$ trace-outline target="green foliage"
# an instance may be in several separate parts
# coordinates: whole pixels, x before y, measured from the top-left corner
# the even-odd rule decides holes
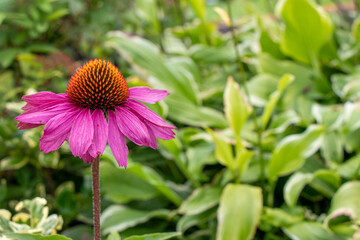
[[[229,1],[232,8],[232,23],[228,17],[227,1],[179,0],[174,1],[152,0],[120,1],[86,0],[2,0],[0,4],[0,206],[0,236],[12,239],[92,239],[92,218],[90,166],[73,157],[66,142],[58,151],[45,154],[38,149],[43,127],[22,131],[17,130],[14,117],[22,112],[21,96],[39,91],[65,92],[68,80],[82,63],[92,58],[107,58],[120,68],[130,87],[143,86],[167,90],[171,93],[165,100],[149,107],[177,127],[175,139],[158,142],[158,151],[129,143],[129,163],[127,169],[119,168],[108,147],[101,158],[102,236],[106,240],[135,239],[233,240],[254,239],[359,239],[360,117],[360,67],[360,20],[355,11],[337,3],[350,5],[350,1],[280,0],[276,2],[259,0]],[[20,203],[31,209],[26,213],[17,213],[15,206]],[[60,223],[64,222],[62,235],[53,235]],[[325,9],[318,2],[328,5]]]
[[[7,210],[3,209],[0,209],[0,236],[7,238],[14,239],[27,239],[31,240],[42,239],[55,239],[53,240],[69,239],[58,235],[56,235],[45,237],[40,235],[51,235],[55,233],[62,228],[63,220],[61,216],[60,217],[55,214],[48,216],[49,209],[45,206],[48,202],[44,199],[38,197],[31,200],[25,200],[18,203],[15,207],[16,214],[11,217],[11,213]],[[39,235],[32,235],[37,234]]]

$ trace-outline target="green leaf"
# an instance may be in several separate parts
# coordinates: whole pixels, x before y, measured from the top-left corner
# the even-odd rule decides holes
[[[59,235],[43,236],[35,234],[18,233],[0,233],[0,235],[1,237],[1,234],[4,234],[4,236],[18,240],[70,240],[72,239]]]
[[[0,51],[0,64],[3,68],[7,68],[12,64],[16,57],[21,51],[21,49],[13,48],[7,48],[5,49]]]
[[[229,77],[227,83],[224,93],[224,110],[226,118],[230,126],[233,130],[236,136],[239,136],[242,128],[250,113],[252,109],[246,101],[240,90],[239,86],[232,77]]]
[[[330,41],[330,37],[333,31],[332,23],[330,18],[324,10],[318,6],[311,0],[282,0],[278,2],[277,8],[278,12],[285,24],[285,28],[283,36],[281,40],[281,48],[283,52],[297,60],[307,63],[313,63],[315,57],[318,59],[320,49],[326,42]]]
[[[284,138],[282,140],[276,147],[273,152],[273,155],[270,161],[268,171],[269,179],[275,179],[279,176],[287,175],[287,174],[291,173],[300,167],[304,162],[307,157],[309,157],[317,151],[320,146],[322,133],[325,131],[324,126],[312,125],[307,128],[307,130],[300,134],[291,135]]]
[[[218,187],[210,186],[206,186],[208,187],[204,187],[196,189],[195,190],[182,204],[179,209],[179,212],[184,214],[191,215],[198,214],[207,210],[217,205],[220,199],[222,188]]]
[[[121,239],[120,235],[116,232],[111,232],[107,238],[107,240],[121,240]]]
[[[180,205],[182,200],[181,199],[177,193],[175,192],[168,186],[167,185],[165,181],[156,171],[149,167],[141,165],[142,164],[136,164],[130,163],[126,171],[132,172],[134,174],[138,176],[146,181],[155,188],[166,197],[176,205]]]
[[[224,114],[212,108],[206,107],[201,107],[194,104],[182,96],[175,93],[169,95],[165,100],[169,107],[168,112],[169,110],[169,117],[177,120],[175,121],[189,125],[199,126],[201,127],[208,126],[220,128],[224,128],[228,126]]]
[[[359,195],[360,187],[360,181],[351,181],[342,185],[334,195],[332,199],[331,205],[328,216],[325,221],[326,227],[336,234],[351,238],[353,236],[358,226],[358,220],[360,216],[360,208],[359,204],[360,200],[360,193]]]
[[[10,89],[14,89],[14,82],[15,84],[13,72],[9,71],[6,71],[1,74],[0,75],[0,98],[2,101],[6,101],[6,98],[10,91]]]
[[[262,221],[264,221],[276,227],[287,227],[297,223],[301,222],[304,218],[303,210],[300,208],[295,208],[290,210],[286,209],[274,208],[264,207],[264,212],[262,216]]]
[[[352,25],[352,35],[357,42],[360,43],[360,16],[358,16],[354,21]]]
[[[289,180],[287,181],[285,186],[284,189],[284,199],[288,206],[293,207],[295,207],[296,204],[301,192],[305,186],[311,182],[313,178],[313,174],[309,173],[302,173],[298,172],[291,176]]]
[[[218,211],[218,226],[216,240],[243,240],[252,239],[256,231],[256,228],[259,223],[262,209],[262,194],[260,188],[247,185],[228,184],[225,188],[221,197],[219,210]]]
[[[210,129],[206,129],[211,135],[214,141],[215,145],[215,154],[216,158],[222,165],[227,166],[230,170],[234,170],[234,157],[232,151],[232,146],[228,143],[219,137],[216,136],[214,132]]]
[[[197,16],[202,20],[204,20],[206,15],[206,11],[205,0],[187,0],[190,4],[194,10]]]
[[[289,74],[285,74],[280,80],[278,84],[277,91],[276,91],[272,94],[271,95],[269,101],[266,106],[264,112],[262,116],[262,119],[263,129],[265,129],[268,123],[272,113],[277,103],[284,91],[286,87],[294,81],[294,76]]]
[[[271,94],[275,91],[276,91],[279,80],[279,77],[278,77],[274,75],[265,73],[260,73],[262,74],[258,74],[252,78],[251,78],[247,84],[249,90],[251,103],[255,106],[261,106],[261,107],[266,105]]]
[[[216,217],[216,212],[217,208],[215,207],[199,214],[193,215],[183,215],[177,223],[177,231],[181,232],[185,232],[188,229],[194,226],[201,225],[211,220]]]
[[[329,240],[345,240],[345,238],[344,238],[330,234],[324,227],[321,223],[315,222],[300,222],[302,223],[295,224],[289,227],[284,228],[283,230],[286,234],[286,235],[292,239],[304,239]]]
[[[167,218],[170,212],[167,210],[161,210],[149,211],[132,209],[124,206],[112,205],[103,212],[101,216],[101,227],[104,234],[107,234],[113,232],[119,232],[131,227],[133,227],[141,223],[147,222],[149,220],[154,217]]]
[[[0,170],[15,170],[21,168],[27,164],[29,160],[28,157],[22,155],[18,155],[16,156],[10,156],[6,157],[0,161]]]
[[[181,235],[181,233],[177,232],[171,232],[167,233],[158,233],[148,234],[140,236],[132,236],[125,239],[126,240],[166,240],[171,239],[175,237],[177,237]]]
[[[159,194],[158,190],[155,188],[145,180],[130,171],[118,168],[109,163],[105,161],[101,163],[100,170],[100,177],[102,185],[102,190],[107,198],[116,203],[120,203],[127,202],[133,200],[147,200],[153,198]],[[121,191],[118,190],[121,189]]]

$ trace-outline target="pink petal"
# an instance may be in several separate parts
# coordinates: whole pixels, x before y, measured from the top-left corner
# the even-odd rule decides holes
[[[20,122],[17,124],[17,128],[20,130],[24,130],[33,128],[43,125],[41,124],[35,124]]]
[[[150,123],[152,122],[145,121],[146,124],[151,130],[155,136],[155,137],[160,139],[167,140],[173,139],[175,134],[171,129],[157,126],[157,125]]]
[[[91,116],[91,110],[88,108],[84,108],[78,115],[74,122],[70,132],[69,141],[70,150],[71,150],[74,156],[76,156],[80,157],[84,155],[88,149],[92,142],[94,134],[94,129],[93,122]]]
[[[87,152],[81,157],[85,163],[89,163],[88,164],[93,162],[95,158],[96,157],[94,157],[90,154],[88,153],[90,152]]]
[[[140,116],[150,122],[158,126],[163,127],[169,128],[176,129],[176,127],[167,123],[158,115],[154,112],[152,111],[143,104],[134,100],[130,99],[127,99],[129,100],[122,105],[127,107],[138,116]]]
[[[165,98],[165,97],[170,94],[165,90],[152,89],[147,87],[134,87],[129,89],[130,93],[129,97],[137,99],[144,102],[153,104]]]
[[[93,141],[95,150],[98,155],[102,155],[105,149],[108,138],[108,125],[106,119],[102,110],[98,109],[97,109],[93,111],[92,117],[94,125],[94,136]]]
[[[40,150],[46,153],[53,151],[59,148],[61,145],[68,137],[73,123],[80,110],[76,110],[78,111],[66,112],[58,115],[50,120],[46,125],[44,129],[44,133],[40,140]]]
[[[68,102],[65,102],[67,103],[64,103],[53,106],[46,108],[41,111],[31,112],[32,113],[25,112],[15,118],[15,120],[21,122],[34,124],[38,124],[40,125],[45,124],[52,118],[62,113],[75,110],[78,107],[72,103]]]
[[[48,102],[60,100],[60,101],[66,99],[68,95],[64,94],[56,94],[51,92],[47,92],[45,91],[43,92],[39,92],[34,94],[28,95],[23,96],[22,99],[28,103],[32,105],[37,106],[48,103]]]
[[[133,113],[129,110],[123,107],[116,107],[116,117],[118,126],[121,132],[132,141],[138,145],[143,145],[148,146],[152,145],[151,142],[152,142],[151,137],[156,138],[153,136],[151,136],[145,124]]]
[[[120,166],[124,166],[126,169],[127,165],[127,161],[128,149],[126,143],[125,137],[121,132],[118,126],[116,121],[117,121],[115,113],[111,110],[108,110],[108,141],[110,148],[111,149],[113,153],[115,158]]]

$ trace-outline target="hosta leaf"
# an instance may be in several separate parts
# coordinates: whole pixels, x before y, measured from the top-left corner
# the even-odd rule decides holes
[[[243,240],[252,239],[254,235],[261,216],[262,206],[262,194],[260,188],[247,185],[228,184],[225,188],[221,197],[219,210],[218,211],[218,226],[216,238],[218,240]]]
[[[313,153],[317,151],[321,144],[320,138],[325,129],[323,126],[312,125],[303,133],[294,135],[286,136],[288,137],[282,139],[282,140],[276,147],[273,152],[273,155],[270,161],[269,166],[269,178],[274,179],[279,176],[283,176],[292,172],[299,168],[304,162],[306,157],[310,157]]]
[[[300,61],[307,63],[313,63],[314,59],[312,58],[318,58],[319,52],[321,48],[326,42],[330,40],[330,37],[333,31],[333,26],[330,18],[324,10],[315,4],[314,0],[282,0],[278,2],[277,9],[279,14],[285,23],[285,28],[283,36],[281,40],[281,48],[284,53]]]

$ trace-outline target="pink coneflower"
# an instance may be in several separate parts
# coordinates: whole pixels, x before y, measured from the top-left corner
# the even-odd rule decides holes
[[[95,59],[85,63],[71,78],[67,87],[66,93],[57,94],[50,92],[42,92],[22,97],[27,103],[23,108],[24,112],[14,119],[19,122],[17,126],[20,130],[33,128],[45,124],[44,133],[40,140],[40,149],[46,153],[53,151],[59,148],[64,141],[68,141],[72,154],[81,158],[87,163],[93,162],[95,158],[103,153],[107,142],[120,166],[127,166],[127,159],[128,149],[126,143],[125,136],[138,145],[144,145],[157,149],[156,138],[167,140],[174,138],[173,126],[167,123],[159,116],[144,105],[140,101],[152,104],[165,98],[169,93],[164,90],[151,89],[147,87],[137,87],[129,88],[118,68],[108,61]]]

